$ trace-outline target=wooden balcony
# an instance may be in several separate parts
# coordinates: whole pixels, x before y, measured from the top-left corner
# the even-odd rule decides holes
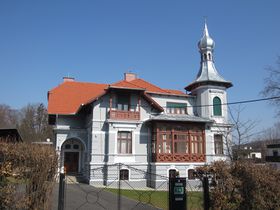
[[[110,111],[109,112],[109,118],[115,120],[140,120],[140,112],[138,111],[130,111],[116,110],[112,110]]]
[[[153,162],[204,162],[206,161],[205,154],[165,154],[154,154],[156,153],[152,154],[152,158]]]

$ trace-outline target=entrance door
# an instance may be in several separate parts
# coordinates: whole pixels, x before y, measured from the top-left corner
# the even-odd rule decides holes
[[[66,173],[76,173],[78,172],[79,156],[79,152],[65,152],[64,155],[64,168],[66,169]]]

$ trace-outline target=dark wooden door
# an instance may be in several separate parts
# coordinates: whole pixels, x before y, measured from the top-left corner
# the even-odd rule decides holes
[[[64,155],[64,167],[66,171],[66,173],[76,173],[78,172],[79,156],[79,152],[65,152]]]

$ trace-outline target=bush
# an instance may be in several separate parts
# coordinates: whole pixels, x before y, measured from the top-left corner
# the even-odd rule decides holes
[[[197,169],[199,170],[213,174],[212,186],[210,190],[211,207],[216,210],[224,209],[229,210],[233,209],[246,210],[264,210],[262,209],[271,210],[280,209],[280,171],[276,170],[264,165],[258,165],[248,162],[236,162],[230,163],[220,161],[222,162],[216,162],[209,166],[204,167]]]
[[[0,143],[0,209],[26,209],[30,210],[45,209],[50,209],[51,207],[50,202],[51,194],[57,171],[57,156],[55,150],[50,146],[20,143],[16,144]]]

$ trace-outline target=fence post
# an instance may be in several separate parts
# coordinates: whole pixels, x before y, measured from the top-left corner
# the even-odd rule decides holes
[[[60,173],[59,178],[59,190],[58,205],[58,210],[64,210],[65,193],[65,175],[64,173]]]
[[[209,190],[209,181],[207,175],[203,176],[203,190],[204,206],[204,210],[209,210],[210,206]]]
[[[117,173],[119,177],[118,178],[118,210],[121,210],[121,180],[120,173],[121,167],[121,163],[119,163],[118,166],[118,172]]]

